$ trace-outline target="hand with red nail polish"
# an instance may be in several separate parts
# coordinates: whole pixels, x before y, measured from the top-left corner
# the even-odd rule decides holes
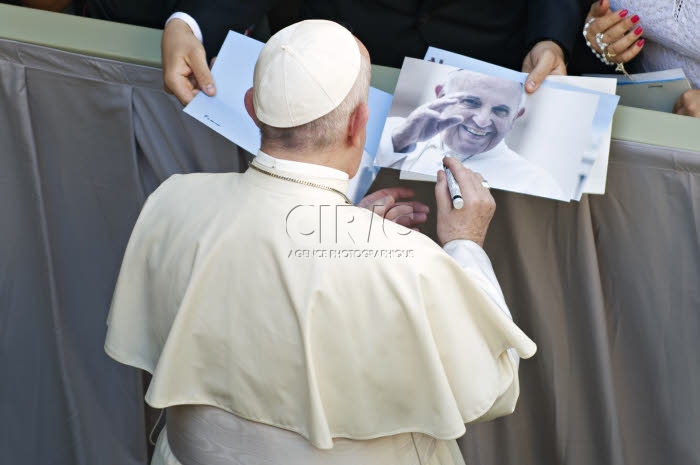
[[[596,55],[606,64],[616,64],[625,63],[636,57],[641,50],[640,41],[643,46],[643,39],[639,39],[645,29],[637,25],[640,21],[640,16],[636,14],[631,15],[627,9],[613,11],[610,7],[609,1],[603,0],[592,5],[586,20],[587,27],[584,27],[584,34],[586,42]],[[595,40],[598,33],[603,35],[598,36],[599,40]]]
[[[617,71],[623,71],[622,66],[633,60],[633,65],[628,65],[626,70],[646,71],[651,72],[681,68],[690,83],[691,89],[700,89],[700,29],[698,25],[698,15],[700,11],[700,0],[677,0],[673,1],[647,0],[609,0],[597,1],[591,0],[590,10],[584,27],[586,39],[595,53]],[[687,95],[677,102],[676,109],[680,114],[693,114],[700,106],[699,97],[695,96],[691,99],[692,93]],[[592,66],[582,72],[599,72]]]

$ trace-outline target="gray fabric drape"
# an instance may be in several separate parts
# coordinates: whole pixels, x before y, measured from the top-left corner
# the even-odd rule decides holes
[[[235,146],[184,114],[178,101],[162,92],[160,70],[87,57],[9,41],[0,41],[0,267],[0,463],[46,465],[144,464],[146,460],[141,374],[113,361],[103,353],[106,316],[121,260],[130,232],[146,196],[162,181],[175,172],[239,170],[243,161]]]
[[[242,170],[245,157],[231,144],[184,114],[176,100],[162,91],[160,70],[82,56],[0,39],[0,345],[0,463],[37,464],[142,464],[147,461],[140,373],[110,360],[103,352],[106,316],[124,248],[145,196],[174,172]],[[700,154],[614,141],[606,196],[590,196],[571,204],[494,191],[498,208],[485,245],[517,323],[540,345],[537,356],[521,364],[521,399],[514,415],[486,424],[470,426],[460,442],[468,464],[700,464],[700,342],[700,250],[698,233],[700,178]],[[404,183],[416,187],[422,199],[431,202],[432,184]],[[396,183],[395,174],[384,170],[374,187]]]
[[[514,416],[491,423],[472,427],[460,443],[465,456],[474,463],[562,464],[700,464],[700,356],[698,342],[700,331],[700,239],[697,226],[700,215],[700,154],[625,142],[613,142],[606,196],[590,196],[579,204],[564,205],[511,195],[497,195],[499,211],[489,235],[487,248],[516,320],[539,345],[538,355],[521,363],[521,399]]]

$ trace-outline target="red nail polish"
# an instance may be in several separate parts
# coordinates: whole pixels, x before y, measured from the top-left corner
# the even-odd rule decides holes
[[[640,19],[641,18],[637,15],[634,15],[631,19],[631,21],[633,24],[637,23]]]
[[[601,0],[600,3],[601,7],[603,5],[604,1],[605,0]]]
[[[638,27],[634,30],[634,34],[636,35],[640,35],[643,31],[643,28],[642,27]]]
[[[639,47],[643,47],[644,43],[645,43],[645,39],[639,39],[641,40],[637,41],[637,46]]]
[[[626,10],[623,10],[619,12],[619,16],[622,18],[626,17],[628,13],[628,10],[624,9]]]

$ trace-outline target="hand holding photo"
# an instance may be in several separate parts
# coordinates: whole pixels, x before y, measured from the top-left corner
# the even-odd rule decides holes
[[[400,75],[388,120],[385,125],[375,164],[418,174],[418,178],[434,180],[445,156],[456,157],[468,168],[481,174],[492,187],[568,201],[576,188],[581,159],[590,141],[591,126],[598,96],[543,88],[533,97],[527,97],[521,82],[425,61],[406,58]],[[531,118],[531,108],[540,110]]]
[[[230,31],[227,36],[212,68],[212,74],[217,83],[217,93],[212,98],[201,92],[184,108],[185,112],[245,150],[254,155],[258,152],[260,145],[260,131],[248,114],[244,105],[244,94],[252,86],[255,64],[264,44],[247,36]],[[358,173],[351,181],[347,192],[349,197],[356,201],[363,197],[376,176],[378,169],[374,167],[373,158],[378,146],[382,128],[390,107],[392,95],[372,87],[370,90],[368,103],[370,110],[364,156]]]
[[[615,93],[617,79],[613,78],[550,75],[542,82],[542,87],[598,95],[598,102],[594,117],[590,143],[584,154],[578,175],[579,181],[572,198],[579,201],[583,193],[604,194],[605,190],[610,143],[612,131],[612,119],[620,99]],[[495,65],[434,47],[429,47],[424,58],[426,60],[473,71],[522,83],[526,81],[528,74]],[[529,109],[533,108],[533,100],[540,91],[530,96]],[[411,175],[405,171],[403,178]]]

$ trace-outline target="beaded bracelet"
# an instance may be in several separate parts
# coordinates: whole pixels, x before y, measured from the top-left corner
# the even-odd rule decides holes
[[[597,33],[595,36],[596,43],[603,53],[599,54],[592,46],[587,36],[587,31],[590,25],[594,22],[596,18],[591,18],[584,25],[582,33],[586,44],[595,56],[606,65],[611,66],[616,65],[615,71],[622,72],[627,78],[631,79],[624,66],[624,63],[614,63],[608,59],[616,56],[613,54],[608,54],[607,50],[609,46],[609,44],[603,42],[604,33]]]

